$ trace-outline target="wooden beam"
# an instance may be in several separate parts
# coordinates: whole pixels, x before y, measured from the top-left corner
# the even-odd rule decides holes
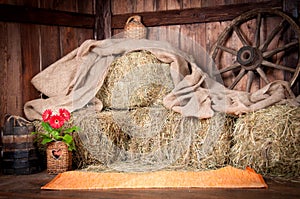
[[[282,8],[282,4],[281,0],[263,2],[255,3],[248,3],[240,4],[226,5],[211,7],[196,8],[179,10],[158,11],[154,12],[133,13],[121,14],[112,16],[112,29],[120,29],[124,28],[126,21],[130,16],[134,15],[138,15],[142,16],[143,24],[147,27],[170,25],[191,24],[195,23],[212,22],[231,20],[237,16],[247,11],[257,8]]]
[[[11,22],[23,23],[36,24],[51,25],[64,26],[84,28],[93,29],[94,27],[95,16],[90,14],[85,14],[70,12],[60,11],[45,9],[37,8],[22,6],[9,5],[5,4],[0,4],[0,21]]]
[[[96,9],[95,31],[96,35],[96,39],[99,40],[106,39],[111,37],[111,15],[112,17],[111,10],[111,1],[109,0],[95,0]]]

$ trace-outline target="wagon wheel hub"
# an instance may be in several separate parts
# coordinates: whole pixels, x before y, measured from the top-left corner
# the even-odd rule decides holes
[[[237,54],[237,60],[245,70],[254,70],[260,66],[262,62],[263,59],[262,54],[257,48],[254,48],[250,46],[242,46],[244,47],[240,48]]]

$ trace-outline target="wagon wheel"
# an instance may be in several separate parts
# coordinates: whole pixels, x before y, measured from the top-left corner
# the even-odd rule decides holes
[[[233,20],[231,24],[222,32],[212,50],[212,58],[216,65],[218,71],[212,72],[212,75],[216,77],[219,75],[225,86],[230,89],[241,90],[249,92],[257,90],[267,84],[276,80],[284,80],[288,81],[291,87],[295,84],[300,70],[299,47],[299,39],[300,31],[298,25],[287,15],[275,9],[256,9],[241,15]]]

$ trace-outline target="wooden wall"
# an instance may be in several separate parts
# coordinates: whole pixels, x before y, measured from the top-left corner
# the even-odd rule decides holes
[[[71,51],[87,39],[93,39],[93,28],[83,28],[63,26],[45,25],[26,23],[5,22],[0,20],[0,86],[0,121],[3,125],[5,114],[11,114],[23,116],[23,107],[25,102],[39,97],[40,93],[34,89],[30,82],[31,78],[46,67]],[[90,14],[94,14],[94,6],[93,1],[71,0],[0,0],[0,4],[4,4],[24,6],[71,12],[76,12]]]
[[[126,1],[112,0],[112,14],[115,15],[127,13],[137,13],[146,12],[161,11],[183,9],[212,7],[224,5],[231,5],[244,3],[267,2],[270,0],[128,0]],[[159,26],[158,29],[163,32],[163,34],[149,33],[154,35],[151,37],[166,37],[162,39],[166,39],[176,45],[176,42],[180,40],[180,36],[181,36],[191,39],[195,42],[195,45],[200,45],[207,51],[209,51],[214,42],[217,40],[218,36],[231,21],[223,21],[221,22],[214,22],[200,23],[179,25],[175,25]],[[113,35],[120,34],[123,30],[121,29],[113,29]],[[195,48],[195,46],[186,46],[182,49],[190,52],[190,48]],[[181,46],[186,44],[182,43]]]

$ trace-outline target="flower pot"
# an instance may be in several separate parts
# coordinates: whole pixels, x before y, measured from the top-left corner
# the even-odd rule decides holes
[[[61,173],[66,171],[71,170],[72,166],[72,152],[68,150],[68,146],[63,142],[61,141],[57,141],[55,142],[50,142],[47,147],[47,172],[50,174],[56,174]]]

